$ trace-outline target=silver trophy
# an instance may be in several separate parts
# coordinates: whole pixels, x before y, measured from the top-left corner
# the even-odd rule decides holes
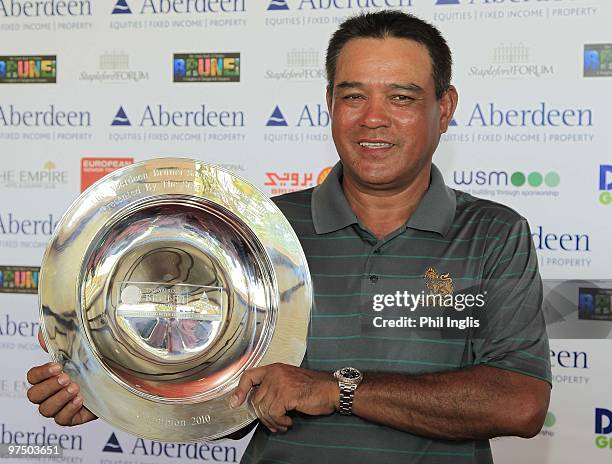
[[[229,399],[245,369],[277,362],[299,365],[304,357],[312,297],[312,286],[305,257],[294,231],[279,209],[250,183],[218,167],[190,159],[164,158],[137,163],[109,174],[85,191],[62,217],[44,254],[39,287],[39,296],[44,339],[54,360],[63,364],[66,372],[80,385],[86,407],[117,428],[147,439],[171,442],[187,442],[222,437],[247,425],[257,417],[248,402],[235,410],[229,407]]]

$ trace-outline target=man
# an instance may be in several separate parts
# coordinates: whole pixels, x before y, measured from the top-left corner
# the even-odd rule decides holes
[[[550,386],[548,347],[541,310],[541,288],[536,257],[526,220],[506,207],[447,188],[432,159],[442,133],[446,131],[459,97],[451,84],[451,53],[436,28],[405,13],[385,11],[352,18],[343,23],[330,41],[326,63],[328,75],[327,103],[332,120],[332,134],[341,160],[320,187],[275,198],[302,242],[313,278],[315,297],[306,357],[300,368],[280,364],[252,369],[243,375],[232,401],[234,406],[243,403],[252,388],[252,402],[261,422],[242,462],[275,463],[348,462],[491,463],[489,438],[507,435],[533,437],[540,430],[549,404]],[[95,418],[83,405],[77,387],[55,364],[31,368],[29,399],[39,404],[41,413],[65,425],[76,425]],[[468,325],[455,331],[447,319],[426,316],[447,314],[438,306],[428,308],[422,325],[409,325],[404,291],[455,298],[461,293],[477,293],[488,301],[484,309],[470,308],[464,316],[458,303],[450,309],[451,319]]]

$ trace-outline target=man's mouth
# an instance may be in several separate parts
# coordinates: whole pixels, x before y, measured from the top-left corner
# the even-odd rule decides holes
[[[360,146],[365,148],[376,149],[389,148],[393,146],[394,146],[394,144],[386,142],[367,142],[363,141],[358,143]]]

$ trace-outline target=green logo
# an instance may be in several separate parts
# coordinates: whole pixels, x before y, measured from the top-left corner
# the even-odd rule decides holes
[[[609,191],[604,191],[600,194],[599,199],[600,203],[604,205],[608,205],[612,203],[612,193]]]
[[[513,186],[518,187],[522,187],[527,183],[531,187],[539,187],[543,184],[551,188],[557,187],[560,183],[560,177],[558,173],[551,171],[544,175],[538,172],[532,172],[526,175],[522,172],[518,171],[511,174],[510,180]]]
[[[554,414],[552,412],[548,412],[545,419],[544,424],[545,427],[550,428],[554,426],[556,422],[556,418]]]

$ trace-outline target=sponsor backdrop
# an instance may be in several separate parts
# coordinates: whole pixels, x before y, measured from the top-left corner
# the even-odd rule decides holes
[[[460,91],[460,103],[450,130],[444,136],[435,158],[450,186],[509,205],[529,219],[543,277],[565,281],[610,278],[612,198],[612,36],[609,25],[612,3],[603,0],[0,0],[0,205],[0,358],[0,444],[61,444],[65,451],[61,463],[169,463],[181,461],[238,462],[247,442],[223,441],[186,446],[162,444],[130,436],[99,421],[79,428],[62,428],[43,418],[26,402],[26,367],[48,360],[37,344],[38,316],[36,288],[43,249],[62,213],[81,191],[108,172],[136,161],[159,156],[191,157],[223,165],[273,195],[320,184],[337,158],[330,135],[330,118],[325,105],[324,52],[329,35],[343,19],[360,11],[394,8],[414,13],[438,25],[449,40],[455,56],[454,82]],[[504,439],[494,441],[496,463],[608,463],[612,458],[612,374],[609,367],[610,340],[551,339],[554,390],[545,428],[534,440]],[[597,323],[610,324],[610,297],[588,295],[584,298],[597,298]]]

